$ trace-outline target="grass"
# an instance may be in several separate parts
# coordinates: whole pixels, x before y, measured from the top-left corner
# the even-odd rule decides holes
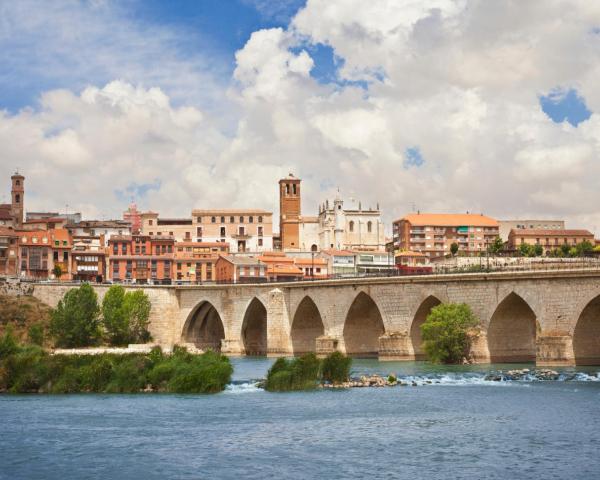
[[[340,383],[348,379],[352,359],[338,352],[334,352],[320,361],[313,352],[294,359],[278,358],[268,372],[265,387],[266,391],[278,392],[308,390],[316,388],[322,380],[334,383]]]
[[[33,341],[33,343],[46,344],[48,340],[47,333],[50,321],[50,307],[44,304],[32,296],[16,296],[0,295],[0,335],[4,334],[7,330],[11,330],[18,341],[22,342]]]

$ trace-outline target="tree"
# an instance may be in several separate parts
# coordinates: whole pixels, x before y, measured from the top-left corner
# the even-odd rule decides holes
[[[104,297],[102,303],[102,318],[107,340],[111,345],[124,345],[128,344],[130,340],[129,323],[123,307],[123,303],[125,295],[125,289],[119,285],[114,285],[109,288]]]
[[[542,245],[538,244],[536,244],[533,249],[533,252],[535,256],[542,256],[544,252]]]
[[[468,305],[463,303],[459,304],[448,303],[439,305],[433,308],[421,328],[424,349],[431,361],[435,363],[458,363],[468,356],[471,344],[471,338],[470,331],[476,327],[479,323]]]
[[[586,253],[593,251],[594,247],[591,242],[587,241],[589,240],[585,240],[582,242],[577,244],[576,247],[579,256],[583,256]]]
[[[125,289],[119,285],[114,285],[107,292],[102,303],[102,311],[103,321],[106,332],[106,337],[108,342],[113,345],[126,345],[129,343],[145,343],[149,341],[151,337],[147,328],[149,323],[149,317],[151,305],[147,295],[141,290],[137,290],[133,292],[125,292]]]
[[[97,343],[101,337],[98,300],[94,289],[87,283],[80,287],[69,290],[59,302],[57,308],[51,312],[50,333],[55,338],[57,346],[67,348],[91,346]]]
[[[128,319],[130,332],[132,341],[138,343],[146,343],[152,338],[148,330],[149,321],[149,317],[151,309],[151,304],[147,295],[141,290],[137,290],[132,292],[127,292],[124,297],[123,306],[126,315]]]
[[[531,252],[531,247],[530,245],[525,243],[521,243],[518,248],[520,255],[524,257],[530,256]]]
[[[453,242],[450,247],[450,250],[453,256],[455,256],[457,253],[459,249],[459,245],[455,242]]]
[[[568,256],[571,248],[568,244],[565,243],[560,246],[561,251],[563,255],[564,256]]]
[[[503,240],[499,237],[496,237],[496,238],[493,243],[489,245],[488,249],[489,253],[496,254],[500,253],[504,248],[504,244]]]
[[[60,265],[55,265],[52,271],[56,279],[60,280],[61,277],[63,273],[62,268]]]

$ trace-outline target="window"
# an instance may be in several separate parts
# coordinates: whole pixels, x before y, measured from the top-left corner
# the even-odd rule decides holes
[[[220,223],[225,223],[225,218],[226,217],[222,216],[220,218]]]
[[[293,194],[296,195],[297,193],[297,185],[295,184],[292,185],[293,189]]]
[[[349,230],[350,232],[354,232],[354,221],[350,221],[349,224]]]
[[[15,203],[20,203],[20,194],[16,194],[15,197]]]
[[[262,223],[263,222],[263,218],[262,216],[258,216],[258,223]]]
[[[253,216],[249,216],[248,222],[251,223],[253,223]]]
[[[197,217],[197,223],[202,223],[202,217]]]
[[[220,230],[220,235],[221,237],[225,237],[226,235],[226,229],[225,227],[221,227]]]
[[[232,216],[230,216],[230,223],[234,223],[235,221],[234,217]]]
[[[153,232],[149,232],[149,235],[152,236],[153,236]]]
[[[211,217],[211,223],[216,223],[216,217],[212,216],[214,217]]]
[[[290,191],[290,187],[288,183],[287,185],[286,183],[285,190],[286,195],[289,195]]]
[[[244,234],[245,236],[245,228],[241,226],[239,228],[239,235],[243,236]]]
[[[20,186],[20,180],[16,180],[16,186]]]
[[[151,218],[148,222],[148,223],[151,227],[153,225],[153,221]]]
[[[53,254],[53,260],[56,262],[58,262],[59,258],[59,253],[58,251],[54,251]]]
[[[65,251],[63,253],[63,262],[68,262],[68,253],[69,252]]]
[[[167,253],[172,253],[173,251],[173,246],[171,245],[167,245]]]
[[[197,227],[197,237],[202,237],[202,227]]]
[[[261,247],[263,246],[263,240],[264,239],[260,238],[258,240],[258,246]]]
[[[258,236],[261,237],[263,236],[263,228],[264,227],[260,226],[258,228]]]
[[[126,255],[127,253],[127,247],[126,243],[122,243],[124,244],[121,244],[122,250],[122,255]]]
[[[369,221],[367,223],[367,229],[368,233],[371,233],[372,231],[372,223],[373,222]]]
[[[244,217],[242,216],[240,216],[239,221],[240,223],[244,223]]]

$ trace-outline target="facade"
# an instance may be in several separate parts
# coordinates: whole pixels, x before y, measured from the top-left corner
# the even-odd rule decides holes
[[[512,229],[509,235],[508,243],[510,249],[518,249],[520,244],[541,245],[544,249],[545,254],[557,248],[561,248],[562,244],[570,247],[574,247],[578,244],[584,241],[590,242],[593,246],[595,242],[593,234],[587,230],[574,230],[560,229],[556,230],[536,229]]]
[[[104,246],[108,247],[108,242],[112,236],[131,236],[131,226],[128,222],[121,220],[87,220],[76,223],[70,223],[64,226],[72,236],[80,238],[85,237],[96,238],[94,237],[103,236]]]
[[[381,213],[378,206],[375,210],[371,208],[363,209],[361,203],[352,208],[344,208],[344,202],[339,195],[330,204],[329,199],[318,207],[318,216],[301,216],[301,180],[291,175],[279,181],[281,249],[285,251],[317,251],[331,249],[338,250],[385,251],[385,240],[384,225],[381,219]]]
[[[81,213],[66,213],[62,214],[58,212],[34,212],[26,211],[26,222],[30,222],[33,220],[42,220],[52,218],[57,218],[66,219],[67,223],[77,223],[81,221],[82,217]]]
[[[220,256],[216,263],[216,281],[222,283],[261,283],[267,281],[266,265],[254,257],[232,256]]]
[[[565,220],[499,220],[499,236],[504,242],[508,241],[509,234],[512,229],[527,229],[560,230],[565,230]]]
[[[55,230],[19,231],[15,232],[18,236],[18,261],[19,275],[24,278],[39,279],[54,279],[53,271],[56,266],[60,267],[62,272],[60,280],[71,280],[71,257],[72,241],[68,231],[64,229]]]
[[[29,219],[22,224],[21,229],[24,230],[48,230],[61,229],[65,227],[67,223],[67,219],[63,217],[48,217],[42,218]]]
[[[334,250],[330,249],[328,250],[324,250],[319,253],[319,258],[321,258],[327,262],[327,268],[329,275],[340,276],[352,276],[356,275],[356,260],[355,255],[353,252],[346,250]]]
[[[133,201],[129,206],[127,210],[123,214],[123,221],[129,223],[131,226],[132,233],[140,233],[142,221],[141,220],[141,212],[137,208],[137,206]]]
[[[218,242],[177,242],[175,245],[175,267],[174,278],[178,281],[183,281],[192,283],[216,281],[216,263],[220,255],[228,255],[229,251],[229,244]]]
[[[396,267],[401,273],[412,274],[431,273],[433,269],[429,263],[428,258],[425,254],[419,252],[405,251],[395,253],[395,261]]]
[[[0,225],[0,276],[16,276],[18,273],[18,236],[12,228],[2,227]]]
[[[393,222],[393,239],[395,249],[402,251],[407,250],[424,253],[429,258],[440,257],[451,253],[451,243],[458,243],[459,251],[467,255],[474,255],[485,251],[488,246],[499,236],[499,225],[495,219],[480,214],[425,214],[417,213],[408,215]]]
[[[141,234],[128,236],[112,236],[108,242],[109,265],[108,270],[108,278],[114,282],[128,282],[140,284],[157,283],[170,284],[173,277],[173,268],[175,244],[173,237],[167,236],[152,236]]]
[[[73,246],[71,254],[72,260],[72,275],[74,280],[93,282],[103,282],[106,278],[106,255],[105,240],[103,235],[97,236],[87,236],[73,237]]]
[[[315,256],[311,258],[295,258],[294,262],[295,266],[302,270],[304,279],[326,279],[328,276],[328,263],[326,259]]]

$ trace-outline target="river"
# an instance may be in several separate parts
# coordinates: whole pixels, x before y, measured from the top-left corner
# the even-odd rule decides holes
[[[365,478],[378,479],[585,479],[600,478],[600,383],[596,368],[585,370],[572,381],[483,381],[484,372],[508,366],[435,367],[426,363],[403,363],[356,360],[352,370],[357,373],[393,373],[420,386],[365,388],[274,394],[257,389],[251,380],[264,376],[271,361],[266,359],[232,359],[235,367],[234,382],[224,393],[213,395],[140,394],[136,395],[0,395],[0,479],[8,479],[256,479]]]

